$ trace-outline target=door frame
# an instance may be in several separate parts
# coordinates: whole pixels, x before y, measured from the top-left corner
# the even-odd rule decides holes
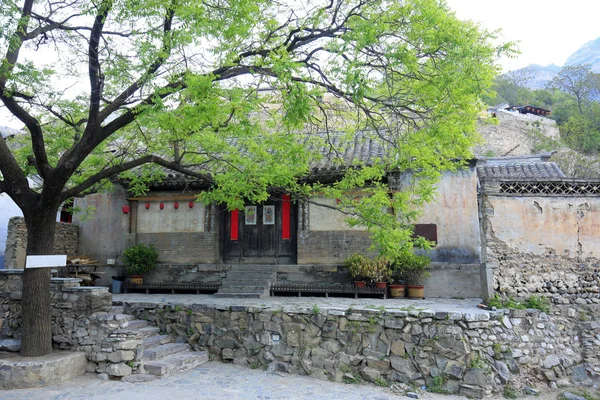
[[[276,251],[274,256],[270,257],[249,257],[243,255],[243,249],[244,231],[242,222],[244,217],[243,210],[239,210],[238,223],[238,240],[236,245],[239,255],[230,255],[233,251],[230,236],[229,218],[231,214],[223,204],[219,206],[220,257],[223,263],[230,264],[297,264],[297,257],[298,251],[297,247],[298,221],[298,204],[292,201],[290,203],[290,239],[284,239],[289,242],[291,253],[290,255],[281,255],[280,249],[283,242],[281,229],[282,209],[281,205],[282,201],[281,197],[272,196],[269,200],[276,203],[276,224],[277,228],[275,233],[276,239]],[[253,205],[262,206],[262,204],[249,204],[246,205]]]

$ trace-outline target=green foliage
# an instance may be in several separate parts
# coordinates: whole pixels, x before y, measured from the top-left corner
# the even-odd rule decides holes
[[[483,105],[481,100],[498,72],[497,57],[513,52],[511,44],[493,45],[496,35],[471,22],[459,20],[446,4],[437,0],[361,1],[272,2],[267,0],[183,1],[143,0],[51,3],[31,0],[32,8],[12,3],[0,9],[0,102],[30,131],[8,144],[0,139],[0,186],[21,208],[36,229],[51,219],[63,202],[75,196],[109,190],[112,182],[125,179],[133,195],[142,194],[173,170],[193,178],[207,187],[198,200],[224,205],[230,210],[266,200],[274,193],[290,193],[295,201],[315,201],[320,198],[340,199],[339,205],[323,204],[346,215],[349,225],[365,227],[372,240],[374,252],[391,259],[421,242],[412,238],[412,224],[420,215],[423,204],[434,197],[436,184],[444,171],[458,171],[471,156],[470,146],[476,141],[475,122]],[[382,149],[382,155],[365,165],[358,161],[345,165],[344,155],[355,148],[360,135],[362,140]],[[324,184],[306,178],[324,158],[334,164],[341,175]],[[52,251],[52,239],[39,242],[44,251]],[[44,182],[31,188],[26,176]],[[33,322],[47,343],[51,336]],[[325,91],[332,93],[334,101],[322,101]],[[396,171],[402,179],[389,179],[388,172]],[[29,57],[35,48],[45,57]],[[28,310],[30,296],[26,295],[23,310]]]
[[[469,368],[474,368],[481,369],[486,367],[486,365],[484,361],[478,356],[480,355],[476,355],[476,356],[472,358],[469,364]]]
[[[548,298],[535,295],[530,296],[522,302],[517,301],[510,297],[503,299],[500,295],[496,293],[493,298],[488,301],[488,306],[493,306],[498,308],[521,309],[537,309],[541,311],[546,313],[550,311],[551,303]]]
[[[392,265],[393,273],[396,278],[402,280],[406,281],[407,284],[412,285],[419,285],[424,277],[430,277],[428,270],[431,261],[428,256],[416,254],[412,252],[406,252],[396,257]]]
[[[503,393],[503,397],[507,399],[516,399],[518,396],[518,392],[512,385],[508,384],[504,386]]]
[[[158,254],[153,245],[146,245],[141,243],[126,249],[123,254],[123,259],[125,266],[126,273],[130,276],[142,275],[150,271],[154,266],[158,258]]]
[[[498,308],[503,308],[503,304],[502,299],[498,293],[495,293],[493,297],[493,298],[488,301],[487,305],[490,306]]]
[[[377,386],[384,387],[388,387],[388,384],[384,379],[380,378],[375,378],[374,382]]]
[[[316,304],[314,304],[312,310],[313,314],[315,315],[320,314],[320,310],[321,311],[318,305]]]
[[[432,382],[433,380],[432,385],[427,387],[427,391],[433,393],[444,394],[448,394],[447,390],[443,389],[443,385],[448,381],[448,379],[447,375],[443,374],[433,377]]]
[[[521,105],[530,104],[553,111],[550,117],[556,121],[560,130],[560,140],[551,139],[543,135],[535,125],[527,134],[533,141],[533,152],[539,152],[567,148],[594,158],[593,162],[597,162],[600,154],[600,74],[593,73],[588,65],[581,66],[566,66],[548,83],[545,89],[531,90],[526,87],[527,82],[532,78],[532,72],[527,69],[508,73],[497,77],[493,87],[496,93],[485,98],[488,105],[495,105],[505,101],[512,105]],[[577,177],[590,177],[587,168],[590,163],[590,159],[583,159],[580,154],[569,152],[556,159],[562,169]],[[597,176],[597,172],[592,172],[592,176]]]
[[[346,260],[345,264],[352,278],[355,280],[369,279],[373,282],[388,282],[391,276],[391,272],[388,260],[382,256],[371,259],[360,254],[354,254]]]
[[[357,253],[350,256],[345,262],[345,264],[352,279],[359,281],[364,279],[367,274],[367,266],[369,263],[369,259],[362,255]]]
[[[541,311],[546,313],[550,311],[551,302],[547,299],[549,298],[533,295],[531,295],[525,300],[523,304],[526,308],[533,309],[537,309]]]

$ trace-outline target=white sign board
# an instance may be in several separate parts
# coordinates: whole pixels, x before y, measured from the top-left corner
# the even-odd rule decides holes
[[[61,267],[66,266],[67,256],[65,255],[38,255],[34,256],[26,256],[26,268],[50,268]]]

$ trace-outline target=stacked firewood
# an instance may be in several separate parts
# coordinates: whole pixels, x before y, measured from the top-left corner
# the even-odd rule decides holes
[[[82,268],[88,266],[97,265],[99,261],[94,260],[87,256],[68,256],[67,259],[67,266],[74,267],[69,269],[69,271],[66,276],[69,277],[73,277],[81,279],[81,286],[94,286],[96,280],[100,278],[100,274],[104,272],[90,271]]]

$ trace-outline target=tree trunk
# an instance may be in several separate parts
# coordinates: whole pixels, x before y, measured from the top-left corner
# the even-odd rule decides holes
[[[50,281],[51,273],[50,268],[38,268],[30,269],[26,268],[24,272],[22,292],[22,332],[21,355],[27,357],[43,356],[52,352],[52,327]],[[57,208],[49,207],[44,207],[31,212],[24,212],[27,229],[27,255],[48,255],[53,254],[54,237]]]

